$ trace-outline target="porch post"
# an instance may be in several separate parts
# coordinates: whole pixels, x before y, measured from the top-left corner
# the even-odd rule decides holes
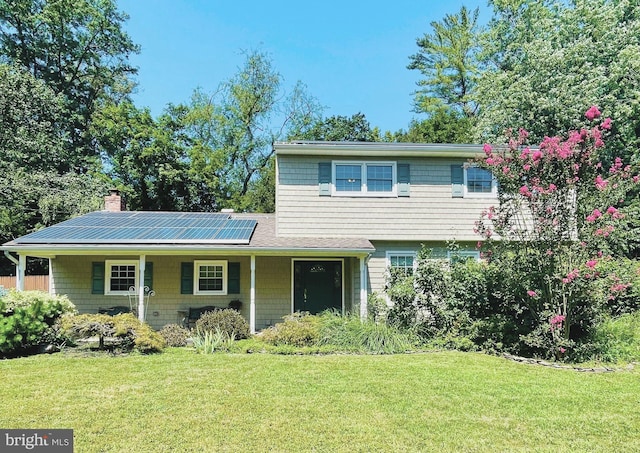
[[[249,322],[250,326],[250,330],[252,334],[256,331],[255,325],[256,317],[256,287],[255,270],[256,264],[255,255],[251,255],[251,264],[250,266],[251,270],[250,305]]]
[[[367,258],[368,257],[364,256],[360,258],[360,316],[362,320],[366,319],[368,314],[367,299],[367,271],[366,273],[367,265]]]
[[[145,308],[144,297],[145,295],[144,288],[146,260],[146,255],[140,255],[139,259],[139,263],[138,302],[138,319],[143,322],[145,321]]]
[[[16,289],[20,291],[24,291],[25,287],[25,279],[26,259],[26,255],[19,255],[18,266],[17,264],[16,281]]]

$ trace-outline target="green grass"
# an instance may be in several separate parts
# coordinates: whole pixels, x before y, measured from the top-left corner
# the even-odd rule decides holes
[[[74,428],[76,452],[165,452],[314,451],[318,452],[425,451],[640,451],[640,370],[597,374],[528,365],[475,353],[445,352],[402,355],[352,355],[288,356],[264,354],[199,354],[187,349],[171,349],[167,353],[151,356],[71,357],[60,354],[0,361],[0,425],[4,428]]]

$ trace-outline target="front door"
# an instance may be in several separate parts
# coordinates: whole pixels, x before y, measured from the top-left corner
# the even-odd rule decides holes
[[[294,261],[294,312],[308,312],[312,314],[316,314],[328,309],[342,310],[342,261]]]

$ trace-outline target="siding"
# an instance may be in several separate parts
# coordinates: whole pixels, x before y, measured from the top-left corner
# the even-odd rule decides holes
[[[442,242],[433,242],[429,243],[406,241],[377,241],[373,243],[376,249],[369,261],[368,267],[369,275],[369,292],[374,292],[383,293],[386,282],[386,272],[387,268],[386,255],[387,251],[400,252],[417,252],[421,249],[423,244],[432,251],[431,256],[435,258],[447,258],[447,250],[446,243]],[[459,243],[461,250],[475,250],[475,243]]]
[[[282,237],[365,237],[371,240],[407,240],[440,241],[455,239],[462,241],[471,241],[479,239],[473,232],[475,222],[479,219],[481,211],[498,201],[492,198],[452,198],[450,166],[454,164],[462,164],[464,160],[433,158],[429,160],[398,158],[397,163],[410,163],[411,182],[410,197],[386,198],[356,197],[321,197],[318,193],[318,162],[330,162],[332,158],[281,155],[278,159],[277,212],[277,234]]]
[[[240,262],[241,280],[240,287],[241,293],[221,296],[180,294],[180,262],[206,258],[201,256],[147,256],[147,262],[153,262],[153,288],[157,295],[150,298],[147,313],[147,322],[157,330],[170,323],[178,323],[182,320],[179,311],[185,311],[189,308],[210,305],[226,307],[231,300],[238,299],[243,302],[241,313],[248,321],[250,306],[250,257],[207,256],[206,259],[219,259]],[[120,305],[129,306],[129,296],[117,295],[97,295],[91,293],[91,263],[108,259],[132,259],[132,257],[90,256],[59,256],[51,261],[53,279],[52,286],[54,294],[66,294],[76,306],[80,313],[96,313],[98,309]],[[256,261],[256,329],[260,330],[281,321],[283,317],[291,312],[292,302],[291,257],[267,257],[257,256]],[[359,296],[359,284],[351,271],[354,266],[349,259],[345,259],[344,276],[345,307],[351,307],[354,295]],[[355,259],[357,273],[359,268]]]

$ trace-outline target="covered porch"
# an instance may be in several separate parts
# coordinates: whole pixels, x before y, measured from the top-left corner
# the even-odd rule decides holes
[[[284,316],[296,311],[318,312],[327,309],[358,312],[364,317],[367,312],[367,260],[375,248],[366,239],[320,238],[276,238],[272,215],[236,215],[232,218],[255,221],[255,226],[241,243],[237,239],[213,242],[202,239],[179,241],[171,238],[140,241],[132,236],[140,231],[114,226],[110,227],[114,232],[108,241],[97,241],[91,238],[73,239],[73,229],[51,227],[4,244],[5,253],[11,256],[17,267],[17,288],[23,289],[27,255],[50,259],[50,293],[67,295],[81,313],[95,313],[100,309],[118,306],[130,306],[140,318],[158,330],[169,323],[182,323],[190,308],[210,306],[225,308],[232,302],[241,301],[239,311],[246,318],[253,333],[278,322]],[[110,220],[120,220],[126,211],[107,215]],[[182,213],[156,213],[165,220]],[[144,213],[152,219],[155,213]]]

